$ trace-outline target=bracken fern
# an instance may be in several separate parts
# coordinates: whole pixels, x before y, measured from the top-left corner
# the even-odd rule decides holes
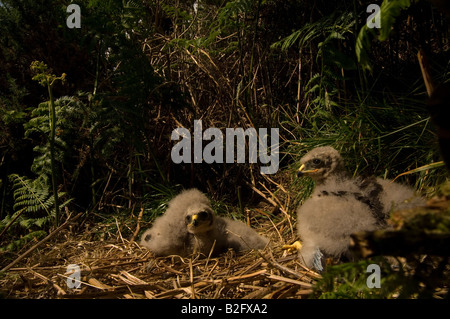
[[[33,224],[39,227],[43,227],[46,223],[51,221],[55,214],[54,205],[54,198],[49,191],[49,186],[46,178],[40,177],[33,180],[15,174],[8,176],[13,184],[14,194],[13,194],[15,203],[13,207],[16,211],[24,209],[26,213],[30,213],[34,215],[21,219],[20,224],[26,228],[28,228]],[[69,199],[59,204],[60,209],[65,207],[72,200]],[[63,191],[57,194],[62,198],[66,195]],[[39,217],[43,212],[46,215]]]
[[[0,234],[6,237],[1,239],[5,241],[0,247],[0,250],[13,250],[19,248],[32,239],[36,237],[42,237],[46,232],[47,226],[51,224],[55,217],[54,198],[50,192],[47,178],[41,176],[35,179],[31,179],[14,174],[10,174],[9,178],[12,184],[14,203],[13,208],[15,212],[6,216],[3,220],[0,220]],[[70,199],[60,203],[59,209],[63,208],[72,200]],[[64,198],[65,193],[59,193],[60,198]],[[7,235],[11,236],[9,239]]]

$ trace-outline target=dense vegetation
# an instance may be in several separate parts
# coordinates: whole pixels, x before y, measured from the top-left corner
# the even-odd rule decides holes
[[[43,236],[70,212],[86,212],[87,218],[107,218],[139,211],[136,207],[146,207],[145,219],[150,220],[162,211],[167,200],[182,188],[197,187],[209,193],[222,213],[236,211],[228,207],[249,205],[262,199],[249,187],[260,182],[276,193],[276,183],[269,183],[259,172],[258,164],[174,164],[170,157],[172,129],[182,126],[192,131],[194,120],[201,119],[204,127],[280,128],[280,171],[270,178],[290,189],[298,201],[308,195],[298,183],[309,183],[293,179],[296,161],[313,146],[330,144],[339,149],[348,161],[348,168],[355,174],[374,174],[391,178],[413,169],[440,161],[435,130],[425,106],[427,96],[416,55],[423,48],[430,61],[435,82],[441,83],[449,80],[448,19],[428,1],[392,1],[393,5],[385,10],[389,18],[381,30],[364,28],[369,1],[241,0],[168,1],[77,0],[81,10],[81,28],[68,28],[66,7],[72,2],[61,0],[2,0],[0,7],[0,214],[1,249],[15,250],[33,238]],[[401,178],[430,196],[446,178],[446,168],[438,166]],[[39,75],[57,79],[54,83],[39,82]],[[34,61],[42,61],[41,68],[30,67]],[[379,42],[378,31],[384,35]]]

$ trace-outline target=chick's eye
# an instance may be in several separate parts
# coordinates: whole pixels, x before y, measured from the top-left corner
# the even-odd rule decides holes
[[[186,221],[189,222],[191,221],[191,216],[189,215],[187,216],[186,217]]]
[[[313,164],[317,165],[321,164],[322,161],[319,159],[316,158],[312,160]]]

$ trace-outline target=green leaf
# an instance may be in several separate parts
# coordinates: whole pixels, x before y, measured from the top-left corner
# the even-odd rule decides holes
[[[411,3],[417,0],[384,0],[377,15],[380,15],[380,26],[378,38],[379,41],[383,41],[387,40],[394,24],[401,11],[410,7]],[[355,52],[358,60],[363,70],[371,72],[372,70],[370,65],[368,52],[370,51],[372,38],[376,38],[376,28],[369,28],[366,23],[361,29],[356,40],[355,47]]]
[[[400,174],[396,176],[393,180],[394,181],[398,178],[402,176],[420,172],[429,170],[434,169],[445,166],[445,163],[442,161],[438,161],[440,162],[437,162],[425,165],[417,168]]]
[[[380,13],[381,26],[379,38],[380,41],[384,41],[388,38],[396,19],[400,14],[402,10],[407,9],[411,4],[411,0],[384,0],[380,8],[379,15]]]

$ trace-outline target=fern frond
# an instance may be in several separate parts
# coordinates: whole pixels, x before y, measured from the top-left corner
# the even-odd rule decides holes
[[[11,216],[6,216],[4,220],[0,220],[0,230],[7,226],[18,225],[22,228],[29,230],[37,227],[41,229],[52,222],[56,217],[54,196],[51,194],[48,179],[44,175],[34,180],[14,174],[10,174],[9,178],[12,183],[14,203],[13,207],[16,212]],[[67,206],[73,199],[68,199],[58,205],[60,210]],[[62,198],[66,197],[66,193],[62,192],[58,192],[58,196]],[[14,235],[18,234],[15,230]]]
[[[15,200],[14,209],[25,207],[27,212],[35,212],[40,210],[44,210],[50,216],[50,211],[48,206],[46,204],[48,193],[48,186],[44,184],[42,180],[40,179],[33,180],[22,177],[17,174],[11,174],[9,177],[13,183],[14,191],[13,195]]]

